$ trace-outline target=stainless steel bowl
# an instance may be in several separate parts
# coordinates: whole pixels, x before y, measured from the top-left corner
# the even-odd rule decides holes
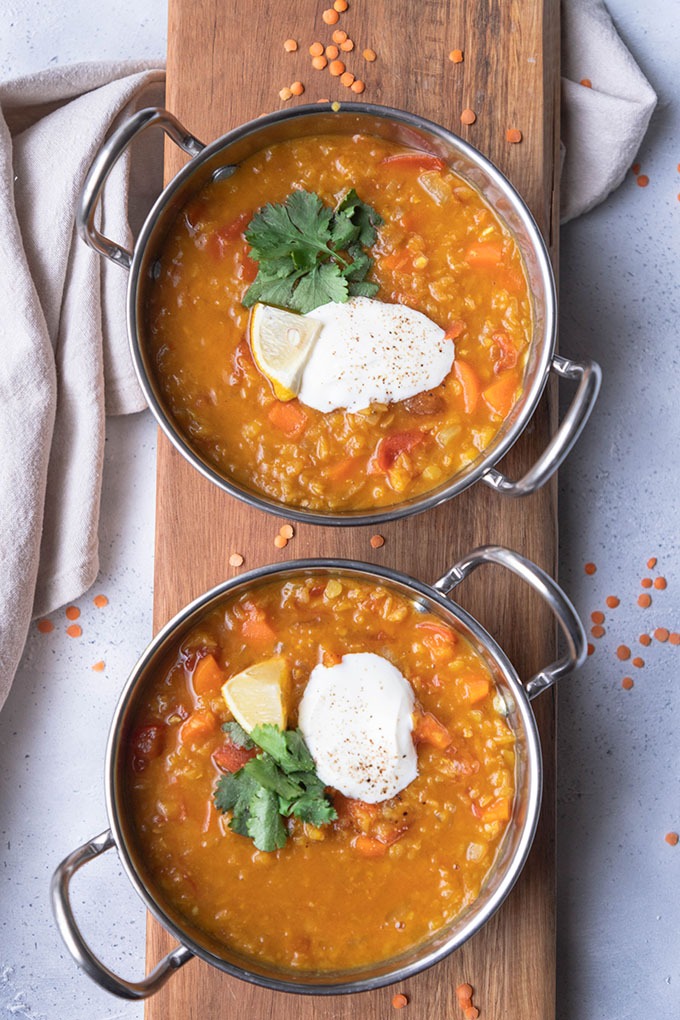
[[[130,344],[137,375],[149,405],[161,428],[181,454],[201,473],[225,491],[255,507],[304,522],[335,525],[374,524],[418,513],[454,497],[479,480],[506,495],[517,496],[534,492],[552,476],[574,445],[594,406],[601,379],[600,367],[592,361],[576,362],[555,354],[557,305],[553,273],[545,243],[525,203],[506,178],[477,150],[444,128],[407,112],[368,104],[342,103],[327,107],[303,106],[278,112],[247,123],[206,146],[189,134],[169,112],[157,108],[142,110],[125,122],[100,150],[90,170],[82,193],[77,219],[80,236],[99,253],[129,271],[127,310]],[[320,134],[354,134],[360,132],[436,154],[481,193],[514,236],[523,258],[532,300],[534,328],[522,394],[490,446],[458,474],[428,492],[385,508],[340,512],[313,511],[282,503],[225,477],[207,462],[177,427],[159,391],[145,343],[144,324],[146,296],[160,248],[178,212],[211,178],[228,175],[239,162],[266,146],[292,138]],[[152,125],[159,125],[192,159],[169,184],[154,205],[131,252],[103,236],[94,224],[98,203],[108,174],[134,137]],[[510,480],[495,467],[523,431],[532,416],[551,372],[561,378],[579,381],[575,396],[560,426],[535,464],[520,480]]]
[[[533,840],[541,801],[542,765],[539,738],[530,700],[585,661],[587,644],[583,625],[560,587],[535,564],[516,553],[500,546],[485,546],[467,555],[431,586],[387,568],[346,560],[305,560],[260,568],[225,582],[194,601],[165,626],[144,653],[129,678],[116,711],[109,736],[106,769],[106,801],[110,828],[69,855],[56,870],[52,884],[52,902],[59,930],[76,962],[100,985],[121,997],[137,999],[152,995],[177,969],[195,956],[236,977],[279,991],[316,994],[332,994],[365,991],[407,978],[441,960],[478,931],[504,901],[521,871]],[[516,736],[516,792],[511,819],[494,864],[477,900],[437,933],[400,956],[369,967],[324,974],[288,972],[249,960],[220,946],[171,910],[146,876],[144,864],[137,855],[125,804],[125,746],[146,679],[197,620],[227,595],[233,596],[252,590],[274,579],[329,574],[366,580],[390,587],[427,611],[434,611],[463,634],[485,661],[506,704],[509,722]],[[151,913],[180,943],[147,977],[137,983],[117,976],[94,955],[78,929],[69,900],[69,882],[76,871],[86,863],[115,846],[128,877]],[[565,638],[566,654],[523,684],[502,649],[474,618],[448,598],[454,587],[483,563],[499,563],[515,573],[539,593],[555,615]]]

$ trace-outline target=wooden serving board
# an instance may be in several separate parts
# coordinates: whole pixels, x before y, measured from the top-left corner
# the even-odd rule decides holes
[[[555,254],[558,218],[556,190],[559,92],[559,0],[352,0],[338,23],[357,44],[345,63],[367,85],[362,97],[351,93],[326,72],[312,70],[307,48],[315,40],[330,44],[332,31],[320,17],[329,3],[300,0],[283,6],[266,0],[170,0],[167,107],[198,137],[207,142],[251,118],[281,106],[278,90],[299,79],[306,93],[291,103],[353,98],[404,108],[452,128],[490,157],[521,190]],[[296,526],[296,535],[283,552],[272,543],[282,521],[247,507],[202,479],[159,434],[154,611],[156,629],[192,598],[235,572],[227,563],[232,551],[245,555],[244,570],[269,562],[309,556],[342,556],[391,565],[428,582],[437,579],[458,557],[481,543],[500,542],[519,550],[552,572],[556,562],[556,485],[521,501],[509,500],[480,485],[435,511],[379,528],[386,544],[374,551],[368,542],[374,529]],[[459,982],[470,981],[483,1020],[549,1020],[555,1013],[554,786],[554,697],[549,692],[535,702],[544,750],[545,782],[541,821],[530,860],[509,900],[487,926],[449,959],[399,986],[357,996],[293,997],[238,982],[195,960],[183,968],[146,1005],[146,1020],[259,1020],[277,1018],[369,1020],[393,1016],[392,996],[397,989],[408,995],[407,1020],[453,1020],[462,1016],[454,992]],[[478,571],[460,590],[460,601],[495,634],[524,678],[554,658],[556,632],[548,613],[518,580],[491,566]],[[502,464],[506,473],[516,478],[535,461],[555,424],[555,392],[550,388],[527,431]],[[173,940],[149,918],[147,963],[150,967],[173,946]],[[185,160],[181,153],[169,145],[165,175],[170,179]],[[476,124],[463,128],[459,115],[466,106],[477,112]],[[504,135],[511,126],[522,130],[522,144],[509,145]],[[447,56],[454,47],[465,51],[464,63],[453,64]],[[366,46],[375,50],[379,59],[369,65],[360,55]],[[287,37],[299,41],[298,53],[284,52]]]

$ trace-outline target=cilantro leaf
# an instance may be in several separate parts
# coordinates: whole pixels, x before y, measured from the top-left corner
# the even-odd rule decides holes
[[[283,203],[265,205],[252,219],[245,233],[246,240],[251,247],[249,256],[258,263],[258,275],[243,297],[243,303],[247,308],[260,301],[304,313],[331,301],[346,302],[352,294],[352,283],[363,283],[373,263],[362,248],[375,243],[382,219],[377,212],[358,197],[355,190],[350,189],[334,210],[323,203],[317,194],[301,190],[293,191]],[[371,297],[379,288],[372,283]]]
[[[226,722],[222,727],[223,731],[228,735],[231,742],[237,747],[249,750],[255,746],[248,734],[238,722],[234,721]]]
[[[243,766],[243,770],[246,775],[262,787],[276,794],[279,798],[290,800],[300,795],[300,786],[289,779],[279,767],[272,757],[265,755],[252,759]]]
[[[363,281],[359,282],[353,282],[349,284],[349,292],[350,296],[361,296],[371,298],[375,296],[378,292],[379,288],[378,284],[367,281]]]
[[[331,803],[326,799],[308,794],[301,797],[290,806],[290,813],[301,820],[318,827],[329,823],[337,818],[337,812]]]
[[[247,832],[259,850],[267,852],[282,848],[288,836],[278,809],[278,799],[272,791],[260,787],[255,794],[250,803],[250,812],[247,824]]]
[[[253,729],[251,736],[255,743],[270,755],[279,767],[289,774],[299,771],[313,771],[315,765],[299,730],[283,732],[273,724],[264,724]]]

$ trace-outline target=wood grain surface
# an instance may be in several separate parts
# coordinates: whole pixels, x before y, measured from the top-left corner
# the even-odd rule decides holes
[[[503,170],[524,195],[555,255],[557,238],[556,188],[559,92],[559,0],[352,0],[338,23],[357,44],[345,63],[366,85],[364,95],[351,98],[404,108],[446,125],[476,146]],[[556,562],[556,485],[521,501],[510,501],[480,484],[436,511],[380,527],[386,543],[377,551],[368,544],[373,529],[296,526],[296,535],[283,552],[272,544],[282,521],[246,507],[201,478],[159,434],[158,459],[154,618],[156,629],[193,597],[233,573],[228,556],[237,550],[246,557],[243,569],[304,556],[343,556],[387,564],[430,582],[441,576],[456,558],[483,542],[499,542],[519,550],[552,572]],[[398,986],[356,996],[301,997],[271,992],[231,979],[197,960],[186,965],[146,1006],[146,1020],[259,1020],[283,1017],[366,1020],[391,1017],[391,997],[397,989],[408,995],[407,1020],[455,1020],[462,1015],[454,991],[461,981],[471,982],[482,1020],[550,1020],[555,1011],[554,795],[554,700],[551,692],[534,701],[544,750],[545,786],[540,826],[529,862],[508,901],[486,927],[446,961]],[[281,107],[278,90],[299,79],[306,93],[292,103],[351,97],[337,79],[312,69],[307,47],[314,41],[329,42],[333,30],[320,17],[327,4],[304,0],[286,6],[263,0],[170,0],[167,107],[197,136],[206,142],[256,115]],[[490,566],[459,588],[459,599],[498,639],[524,678],[555,657],[555,629],[547,612],[519,581]],[[555,391],[550,387],[527,431],[503,462],[503,470],[514,478],[532,465],[555,424]],[[153,966],[174,944],[167,934],[149,918],[147,965]],[[171,178],[186,159],[175,147],[167,146],[166,177]],[[476,124],[463,128],[459,115],[466,106],[477,112]],[[510,126],[522,130],[522,144],[509,145],[504,134]],[[464,51],[464,63],[452,64],[447,54],[456,47]],[[379,59],[369,65],[360,55],[367,46],[375,50]],[[296,38],[300,50],[286,54],[283,40]]]

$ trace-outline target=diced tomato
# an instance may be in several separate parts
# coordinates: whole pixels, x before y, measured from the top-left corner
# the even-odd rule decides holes
[[[429,744],[441,750],[445,749],[452,743],[452,738],[447,728],[431,713],[427,712],[418,715],[415,724],[413,735],[416,744],[423,743]]]
[[[258,748],[247,749],[237,746],[228,740],[224,745],[217,748],[213,754],[213,760],[219,769],[224,772],[235,773],[246,764],[246,762],[258,754]]]
[[[518,357],[518,353],[511,339],[505,331],[498,331],[492,335],[492,340],[499,350],[499,355],[494,364],[494,371],[497,373],[509,369],[514,368],[517,363]]]
[[[160,756],[164,748],[166,731],[167,727],[162,723],[155,723],[140,727],[133,732],[130,739],[130,745],[132,753],[132,765],[135,772],[142,772],[150,761]]]
[[[209,235],[207,240],[206,249],[213,258],[218,261],[225,257],[229,250],[233,249],[234,243],[243,233],[245,228],[252,218],[252,212],[246,211],[229,223],[218,228]]]
[[[392,468],[401,453],[411,451],[425,441],[427,433],[417,430],[410,430],[391,434],[382,439],[379,443],[372,461],[380,471],[387,471]]]
[[[455,632],[449,627],[436,621],[426,621],[416,624],[416,629],[424,631],[439,639],[444,642],[454,645],[458,643],[458,638]]]
[[[502,261],[503,255],[503,249],[500,242],[488,241],[474,242],[468,249],[465,255],[465,259],[469,264],[481,269],[489,269],[494,268]]]
[[[465,323],[461,320],[454,320],[447,329],[445,333],[445,339],[454,340],[458,338],[465,330]]]
[[[432,154],[424,152],[410,152],[396,154],[384,157],[381,161],[383,165],[387,164],[391,166],[400,166],[413,169],[417,171],[422,170],[442,170],[446,169],[446,164],[444,160]]]
[[[242,257],[240,253],[237,258],[236,276],[238,280],[243,282],[249,285],[254,281],[257,275],[259,268],[258,262],[248,256],[250,248],[247,244]]]
[[[191,714],[187,720],[183,724],[180,730],[180,739],[183,744],[193,744],[203,742],[217,729],[217,721],[212,712],[205,710],[197,710]]]
[[[307,425],[308,417],[297,400],[287,402],[276,401],[269,409],[268,416],[273,425],[290,438],[298,438],[304,431]]]

